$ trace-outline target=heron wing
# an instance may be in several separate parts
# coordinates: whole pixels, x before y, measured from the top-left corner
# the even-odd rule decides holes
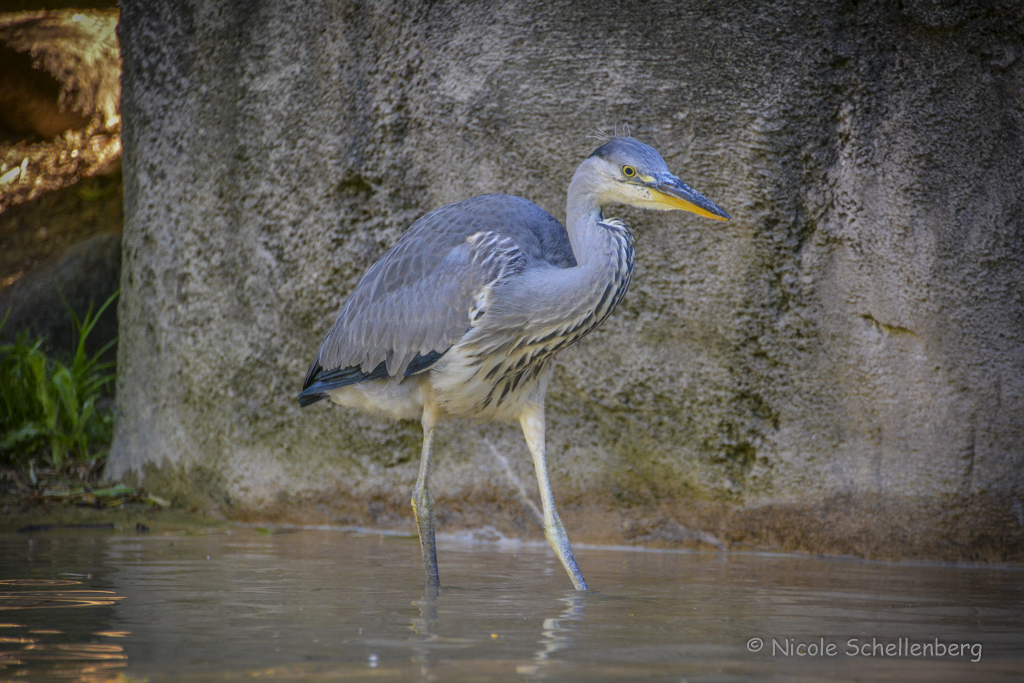
[[[498,279],[522,270],[534,259],[562,268],[576,265],[565,229],[555,218],[527,200],[506,195],[485,195],[437,209],[416,221],[389,252],[369,269],[345,303],[309,368],[300,398],[304,405],[322,398],[325,391],[361,381],[406,376],[425,371],[466,334],[471,325],[470,314],[484,290]]]

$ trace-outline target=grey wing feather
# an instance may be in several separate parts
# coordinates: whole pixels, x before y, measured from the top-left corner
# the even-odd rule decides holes
[[[552,216],[527,200],[506,195],[485,195],[437,209],[415,222],[396,245],[369,269],[346,302],[315,357],[306,378],[304,389],[314,383],[319,372],[350,368],[361,371],[355,374],[367,379],[381,376],[380,364],[384,362],[388,377],[405,376],[411,365],[422,371],[462,338],[470,327],[469,315],[479,293],[502,272],[506,272],[512,259],[534,259],[564,268],[576,265],[565,228]],[[479,233],[498,233],[506,247],[497,254],[494,240],[476,246],[467,241],[470,236]]]

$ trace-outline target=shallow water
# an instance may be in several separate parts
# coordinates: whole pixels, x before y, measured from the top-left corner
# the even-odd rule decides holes
[[[833,558],[756,554],[651,552],[580,546],[575,553],[592,590],[578,594],[547,547],[539,544],[476,542],[451,537],[439,539],[440,594],[432,600],[425,595],[416,539],[328,529],[269,534],[238,528],[204,535],[166,535],[95,532],[0,535],[0,680],[295,680],[650,680],[654,681],[869,680],[1020,680],[1024,675],[1024,572],[1020,568],[872,563]],[[913,648],[928,645],[929,656],[913,655]],[[947,652],[935,655],[936,640]]]

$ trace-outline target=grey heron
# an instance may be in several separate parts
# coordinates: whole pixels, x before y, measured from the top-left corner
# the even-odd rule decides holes
[[[423,432],[421,460],[412,502],[429,587],[439,586],[434,534],[435,512],[429,486],[435,429],[440,419],[461,417],[519,423],[533,459],[541,497],[546,538],[578,590],[587,589],[554,503],[545,456],[545,397],[556,353],[584,337],[605,320],[627,291],[634,265],[633,235],[623,222],[603,217],[605,206],[622,204],[660,211],[684,210],[717,220],[730,220],[726,212],[673,175],[657,150],[630,137],[612,137],[579,165],[568,188],[566,226],[529,200],[502,194],[483,195],[441,207],[418,219],[388,252],[368,270],[348,298],[311,363],[297,401],[304,407],[327,397],[339,405],[397,419],[420,420]]]

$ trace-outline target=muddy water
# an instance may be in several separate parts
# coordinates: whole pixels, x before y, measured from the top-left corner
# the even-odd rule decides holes
[[[435,599],[424,594],[417,540],[333,530],[304,530],[273,534],[241,528],[204,535],[169,535],[92,532],[0,535],[0,680],[82,680],[371,680],[504,681],[561,680],[743,681],[788,680],[1010,681],[1024,679],[1024,572],[1020,568],[870,563],[843,559],[751,554],[648,552],[579,546],[576,555],[592,590],[577,594],[546,546],[443,538],[438,545],[443,589]]]

